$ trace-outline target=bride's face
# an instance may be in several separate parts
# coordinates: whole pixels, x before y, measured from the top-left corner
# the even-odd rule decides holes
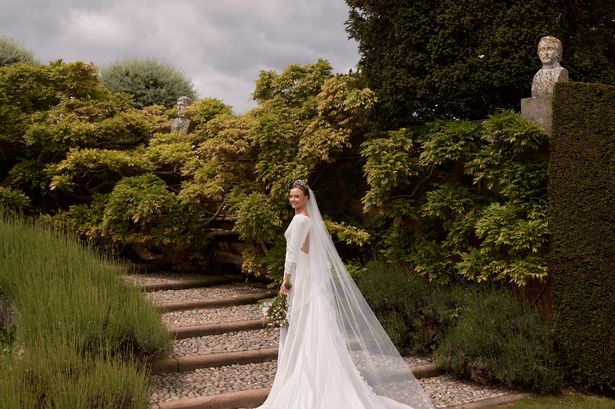
[[[289,200],[290,204],[293,209],[301,209],[305,207],[308,199],[306,194],[299,188],[291,188],[289,195]]]

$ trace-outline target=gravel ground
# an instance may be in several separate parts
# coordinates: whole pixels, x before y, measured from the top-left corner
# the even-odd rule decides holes
[[[433,363],[431,357],[417,356],[412,356],[408,357],[403,357],[404,360],[410,367],[424,365]]]
[[[202,279],[205,275],[195,274],[188,274],[166,273],[150,273],[146,274],[132,274],[124,275],[125,280],[135,285],[142,284],[162,284],[180,282],[188,280]]]
[[[277,347],[279,343],[279,328],[268,328],[266,329],[245,331],[231,332],[219,335],[213,335],[176,340],[172,351],[169,357],[175,357],[230,352],[253,350],[268,348]],[[432,363],[431,357],[419,357],[411,356],[409,357],[404,357],[404,361],[410,366],[417,366]]]
[[[277,347],[279,342],[279,329],[275,328],[267,329],[247,331],[231,332],[219,335],[215,335],[183,339],[175,341],[173,350],[170,356],[173,357],[210,354],[217,353],[243,351]]]
[[[276,361],[269,362],[199,369],[191,372],[163,374],[152,376],[150,400],[154,403],[172,400],[246,390],[270,387],[273,381],[277,365]],[[435,406],[441,408],[504,395],[514,392],[508,389],[497,387],[487,387],[469,382],[458,381],[449,376],[437,376],[439,377],[426,378],[419,381]]]
[[[244,305],[216,308],[198,309],[170,312],[162,314],[162,321],[168,328],[172,328],[205,324],[260,319],[264,318],[261,306],[257,304]]]
[[[166,303],[201,300],[224,298],[231,298],[241,296],[264,293],[269,290],[264,285],[245,283],[237,283],[235,284],[218,285],[216,286],[190,289],[180,290],[166,290],[149,292],[145,294],[146,298],[155,303]]]
[[[460,381],[451,376],[444,375],[436,377],[420,379],[420,381],[424,389],[430,397],[435,406],[440,408],[457,405],[500,396],[517,392],[503,387],[496,387],[480,385],[472,382]]]
[[[275,361],[241,365],[235,365],[213,368],[202,368],[191,372],[154,375],[151,379],[151,393],[150,398],[153,403],[186,398],[217,394],[226,392],[265,388],[271,386],[275,373],[277,365]]]

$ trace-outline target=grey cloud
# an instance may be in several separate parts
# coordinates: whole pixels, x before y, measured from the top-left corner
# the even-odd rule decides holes
[[[356,44],[348,40],[344,31],[347,9],[343,0],[236,0],[216,1],[182,0],[170,2],[161,0],[58,0],[53,2],[38,0],[2,0],[3,10],[0,20],[3,34],[15,39],[34,51],[41,60],[63,59],[67,61],[82,60],[103,66],[125,57],[155,57],[172,64],[192,79],[201,97],[216,97],[233,106],[237,112],[243,112],[253,106],[250,96],[260,69],[281,70],[291,63],[311,63],[322,57],[328,59],[337,71],[344,72],[355,66],[358,59]]]

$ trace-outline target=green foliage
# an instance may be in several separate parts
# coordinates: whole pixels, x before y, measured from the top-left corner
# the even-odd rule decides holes
[[[438,118],[458,118],[481,119],[499,108],[518,108],[520,99],[528,96],[533,75],[541,65],[535,51],[539,40],[543,35],[554,35],[562,41],[564,46],[564,65],[575,80],[615,83],[615,69],[613,65],[615,42],[613,19],[615,15],[615,7],[610,0],[599,0],[583,3],[560,0],[504,1],[500,2],[428,0],[413,1],[371,0],[347,0],[350,10],[346,26],[349,35],[358,42],[361,57],[359,67],[369,87],[377,94],[378,102],[375,111],[377,120],[383,129],[393,129],[409,126],[413,121],[422,123]]]
[[[54,62],[46,66],[25,65],[19,64],[0,68],[0,141],[3,145],[3,151],[20,154],[23,149],[22,135],[35,117],[31,118],[34,113],[47,110],[57,105],[63,100],[97,98],[103,90],[99,88],[95,66],[82,63],[65,64],[60,62]]]
[[[74,180],[85,175],[92,174],[90,181],[96,181],[107,186],[120,179],[125,176],[141,173],[148,169],[150,163],[144,158],[143,149],[137,149],[134,151],[124,151],[84,148],[86,149],[72,150],[68,152],[65,159],[57,164],[48,166],[48,172],[52,177],[51,182],[49,186],[50,190],[59,189],[72,190],[75,185]],[[95,186],[91,191],[95,193],[98,189]]]
[[[473,286],[457,283],[441,286],[428,285],[408,263],[386,263],[380,260],[368,262],[364,273],[358,277],[357,284],[397,348],[406,353],[433,353],[436,362],[447,370],[459,376],[483,383],[499,382],[514,387],[521,387],[540,393],[550,393],[558,390],[562,383],[561,373],[555,362],[556,357],[550,335],[550,326],[542,320],[539,314],[506,290],[484,285]]]
[[[411,207],[387,206],[391,204],[395,204],[398,197],[394,195],[396,189],[407,185],[409,179],[419,174],[420,168],[416,154],[415,142],[413,138],[414,133],[405,129],[388,132],[385,136],[368,140],[362,144],[361,154],[366,160],[364,167],[365,175],[370,188],[363,198],[364,211],[377,210],[379,214],[395,217],[401,217],[410,215],[414,212]]]
[[[219,115],[232,115],[232,108],[221,101],[221,100],[213,98],[204,98],[190,105],[186,110],[186,115],[192,120],[198,124],[205,124],[212,119]]]
[[[5,376],[0,376],[0,392],[3,397],[3,405],[8,408],[35,407],[49,409],[59,407],[82,409],[89,409],[95,407],[105,407],[135,409],[144,409],[149,406],[148,391],[148,374],[139,364],[127,359],[111,356],[104,359],[81,355],[63,343],[51,342],[41,342],[24,351],[18,360],[8,354],[0,355],[0,362]]]
[[[168,333],[160,322],[159,315],[135,288],[127,285],[119,274],[123,270],[111,260],[100,258],[71,238],[17,219],[1,218],[0,223],[0,287],[19,314],[13,344],[0,354],[3,370],[0,374],[0,393],[17,407],[28,406],[33,402],[49,407],[63,407],[88,408],[98,404],[107,407],[147,408],[147,377],[145,364],[168,351],[171,343]]]
[[[230,209],[239,218],[235,225],[235,229],[239,232],[242,239],[249,241],[270,241],[274,240],[282,223],[279,217],[279,213],[269,200],[265,194],[257,192],[234,199],[235,205]]]
[[[480,125],[476,123],[468,121],[436,121],[428,125],[428,132],[420,147],[422,151],[419,157],[421,165],[427,166],[432,165],[438,166],[447,164],[457,161],[465,160],[470,152],[474,151],[479,139]]]
[[[336,238],[339,241],[349,245],[353,245],[361,247],[369,243],[370,239],[370,236],[368,232],[356,226],[348,225],[343,221],[339,223],[327,219],[324,222],[327,230],[331,236]]]
[[[244,238],[256,246],[244,253],[243,270],[258,275],[266,274],[276,282],[283,273],[283,244],[275,239],[282,236],[283,221],[288,218],[285,203],[293,180],[328,178],[324,184],[335,184],[327,175],[327,171],[336,168],[338,155],[351,149],[352,138],[365,129],[367,114],[374,104],[373,94],[358,84],[355,77],[350,75],[333,76],[329,62],[320,60],[313,65],[291,65],[282,72],[264,71],[259,76],[254,95],[260,106],[238,119],[222,114],[207,122],[196,134],[203,141],[199,147],[200,157],[204,166],[194,171],[198,186],[186,184],[192,196],[200,195],[205,199],[224,199],[230,213],[237,217],[236,228]],[[329,226],[334,228],[336,236],[342,243],[361,246],[368,238],[367,232],[335,222]],[[198,187],[207,190],[199,194]],[[314,188],[319,191],[317,183]]]
[[[194,222],[198,220],[196,215],[192,214],[191,210],[182,204],[178,196],[168,190],[165,182],[155,175],[151,174],[138,176],[124,178],[116,184],[109,196],[103,213],[101,227],[111,235],[111,239],[119,243],[131,243],[149,246],[174,248],[177,252],[190,248],[196,244],[206,244],[206,235]]]
[[[509,293],[492,287],[472,288],[468,287],[464,291],[460,312],[455,324],[448,332],[434,352],[434,361],[446,370],[481,383],[489,383],[496,381],[511,387],[520,387],[541,394],[557,392],[562,387],[562,376],[556,362],[556,357],[550,339],[550,329],[537,312],[532,310]]]
[[[509,281],[521,286],[533,279],[542,279],[548,274],[544,258],[549,240],[546,210],[547,162],[540,153],[546,145],[546,137],[537,125],[522,120],[518,114],[503,110],[482,123],[463,121],[436,121],[414,131],[402,130],[380,135],[363,143],[361,153],[366,160],[364,167],[369,188],[363,199],[366,210],[384,217],[391,226],[382,241],[381,251],[388,259],[410,261],[417,272],[434,282],[445,283],[456,275],[474,281]]]
[[[247,271],[271,274],[274,279],[281,274],[277,238],[282,234],[283,222],[288,216],[285,204],[289,188],[295,179],[326,180],[327,189],[337,191],[326,175],[337,168],[337,157],[352,150],[351,142],[367,128],[367,113],[374,104],[373,92],[361,87],[355,75],[333,75],[329,62],[322,60],[310,65],[292,65],[282,72],[262,72],[254,93],[260,105],[248,114],[234,116],[230,107],[213,98],[207,98],[190,105],[185,112],[197,125],[193,133],[184,135],[170,131],[170,116],[175,114],[159,105],[136,109],[126,94],[110,92],[97,81],[95,66],[56,64],[38,69],[9,67],[1,69],[0,86],[7,90],[0,110],[7,109],[13,129],[3,140],[0,168],[5,185],[21,190],[32,200],[32,209],[50,213],[44,219],[111,249],[128,253],[147,254],[160,260],[206,263],[208,233],[222,220],[236,220],[236,229],[251,249],[244,264]],[[354,226],[356,219],[338,211],[341,216],[331,218],[330,226],[340,243],[360,248],[370,239],[368,233]],[[11,95],[10,80],[23,91],[22,95]],[[25,87],[38,81],[41,95]],[[72,90],[75,77],[84,89]],[[348,181],[339,181],[349,190]]]
[[[380,260],[372,260],[366,266],[365,273],[358,277],[357,284],[365,298],[395,345],[403,352],[427,352],[422,349],[423,343],[418,343],[416,337],[422,330],[420,320],[420,312],[423,306],[427,304],[426,299],[429,294],[429,289],[425,282],[407,266],[403,264],[390,264]]]
[[[19,191],[11,188],[0,187],[0,212],[10,213],[15,212],[22,212],[26,208],[30,206],[30,199],[26,195]]]
[[[38,62],[35,58],[33,52],[25,48],[10,38],[4,36],[0,36],[0,67],[2,67],[14,64],[38,64]]]
[[[615,87],[598,84],[572,83],[556,87],[554,98],[554,133],[552,138],[549,189],[549,220],[553,236],[548,266],[553,272],[553,298],[557,313],[555,320],[555,332],[563,358],[568,367],[568,376],[576,383],[610,393],[615,392],[615,300],[613,296],[615,289],[615,270],[613,260],[615,245],[613,208],[615,195],[613,183],[615,146],[612,136],[615,132]]]
[[[182,73],[170,65],[152,58],[144,59],[137,59],[131,58],[116,62],[102,69],[99,77],[106,87],[115,92],[123,92],[132,96],[135,106],[139,108],[154,105],[163,105],[170,109],[175,105],[178,97],[185,96],[195,100],[196,94],[190,80]]]

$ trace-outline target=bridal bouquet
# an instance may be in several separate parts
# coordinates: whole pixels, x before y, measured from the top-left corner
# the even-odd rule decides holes
[[[262,302],[262,307],[263,313],[268,320],[268,327],[285,327],[288,325],[287,318],[287,312],[288,308],[286,296],[277,296]]]

